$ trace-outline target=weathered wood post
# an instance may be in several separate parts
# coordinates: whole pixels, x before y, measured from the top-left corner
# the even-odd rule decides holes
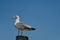
[[[29,40],[27,36],[16,36],[16,40]]]

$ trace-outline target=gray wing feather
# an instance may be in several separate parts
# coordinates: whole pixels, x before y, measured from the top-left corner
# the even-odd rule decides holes
[[[27,27],[30,28],[32,27],[26,24],[22,23],[19,22],[19,24],[18,22],[15,26],[19,28],[23,27]]]
[[[24,28],[28,28],[25,30],[35,30],[35,28],[30,28],[32,27],[28,25],[23,23],[18,23],[14,26],[20,30],[24,30]]]

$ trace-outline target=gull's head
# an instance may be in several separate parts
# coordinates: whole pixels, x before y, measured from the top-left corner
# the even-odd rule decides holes
[[[18,15],[15,16],[13,16],[13,20],[14,18],[15,20],[20,18],[19,17]]]

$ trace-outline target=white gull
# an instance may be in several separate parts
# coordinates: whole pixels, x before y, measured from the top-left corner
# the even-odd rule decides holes
[[[22,32],[25,30],[32,31],[30,30],[35,30],[35,28],[33,28],[30,26],[19,21],[19,19],[20,19],[18,15],[14,16],[13,15],[13,19],[15,19],[15,24],[14,24],[17,30],[18,28],[18,31],[21,31],[21,36],[22,34]],[[19,33],[18,34],[19,36]]]

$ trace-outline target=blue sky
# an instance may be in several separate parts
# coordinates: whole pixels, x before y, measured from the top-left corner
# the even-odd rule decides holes
[[[31,25],[31,26],[36,28],[38,30],[34,31],[29,31],[31,32],[25,31],[23,35],[25,35],[29,37],[29,40],[60,40],[60,0],[0,0],[0,40],[13,40],[17,39],[15,38],[17,35],[17,31],[14,26],[14,19],[13,21],[12,16],[19,15],[20,17],[20,21],[21,21],[29,25]]]

